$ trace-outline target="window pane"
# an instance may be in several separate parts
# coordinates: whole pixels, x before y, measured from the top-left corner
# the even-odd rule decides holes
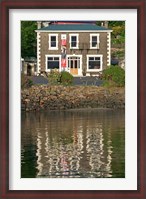
[[[99,60],[95,61],[93,60],[89,60],[89,69],[100,69],[100,57]]]
[[[51,36],[51,41],[56,41],[56,36]]]
[[[71,47],[76,47],[76,42],[71,42]]]
[[[51,47],[56,47],[56,36],[51,36]]]
[[[89,57],[89,60],[94,60],[94,57]]]
[[[76,36],[72,36],[71,38],[71,42],[72,41],[76,42]]]
[[[92,47],[97,47],[97,42],[93,42],[92,40]]]
[[[59,62],[59,57],[54,57],[54,60],[58,60]]]
[[[74,63],[74,68],[77,68],[77,60],[75,60]]]
[[[92,36],[92,40],[93,42],[97,42],[97,36]]]
[[[47,65],[48,69],[56,69],[54,68],[59,69],[59,57],[48,57],[48,67]]]
[[[56,47],[56,42],[52,41],[51,42],[51,47]]]
[[[71,36],[71,47],[77,47],[77,37],[75,36]]]
[[[53,57],[48,57],[48,60],[53,60]]]
[[[92,36],[92,47],[96,47],[97,45],[97,37],[96,36]]]
[[[96,60],[100,61],[100,57],[95,57],[95,61]]]
[[[55,68],[59,69],[59,61],[48,61],[48,69],[55,69]]]
[[[71,60],[70,64],[70,68],[73,68],[73,60]]]

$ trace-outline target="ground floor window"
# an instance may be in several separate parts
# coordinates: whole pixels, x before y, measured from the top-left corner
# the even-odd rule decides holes
[[[47,56],[47,70],[55,69],[59,69],[60,63],[60,57],[58,56]]]
[[[87,55],[87,70],[91,71],[89,70],[95,71],[102,70],[102,57],[104,56],[100,55]]]

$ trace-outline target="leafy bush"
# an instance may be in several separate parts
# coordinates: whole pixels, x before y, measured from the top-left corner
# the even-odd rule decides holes
[[[125,40],[125,38],[123,37],[119,37],[121,38],[113,38],[111,42],[113,43],[111,44],[124,44]]]
[[[50,73],[48,75],[49,84],[54,85],[59,84],[60,83],[61,73],[56,69],[52,69]]]
[[[125,51],[123,50],[118,50],[114,52],[112,52],[112,57],[117,57],[119,59],[124,58],[125,54]]]
[[[62,71],[61,74],[61,79],[60,77],[61,83],[61,84],[66,85],[71,85],[73,82],[73,77],[70,73],[66,71]]]
[[[120,87],[125,86],[125,73],[124,69],[120,68],[122,67],[116,66],[110,66],[110,67],[104,70],[103,71],[102,76],[102,80],[104,80],[104,81],[103,85],[106,86],[116,86]]]
[[[30,78],[23,74],[21,74],[21,88],[23,89],[31,87],[33,84],[32,80]]]

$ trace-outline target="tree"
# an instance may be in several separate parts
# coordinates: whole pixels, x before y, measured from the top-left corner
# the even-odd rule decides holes
[[[108,28],[112,29],[113,30],[112,35],[115,37],[119,35],[124,37],[125,35],[125,21],[98,21],[97,20],[96,25],[101,26],[103,23],[104,27],[106,25],[107,26],[108,24]]]
[[[37,45],[36,34],[35,30],[37,29],[37,23],[33,21],[22,21],[21,24],[21,57],[25,58],[28,57],[36,57],[36,47]]]

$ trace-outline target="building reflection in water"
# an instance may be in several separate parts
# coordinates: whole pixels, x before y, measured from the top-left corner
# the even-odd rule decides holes
[[[97,117],[96,114],[90,113],[87,114],[83,113],[76,114],[71,112],[69,113],[63,113],[47,115],[45,116],[40,114],[39,119],[36,116],[35,120],[35,128],[33,129],[33,136],[36,141],[36,148],[37,146],[36,154],[37,160],[36,162],[37,166],[36,167],[37,171],[35,177],[42,177],[57,178],[70,177],[87,178],[112,177],[112,156],[113,152],[112,139],[112,129],[110,129],[110,122],[105,132],[104,118]],[[24,159],[21,161],[25,161]]]

